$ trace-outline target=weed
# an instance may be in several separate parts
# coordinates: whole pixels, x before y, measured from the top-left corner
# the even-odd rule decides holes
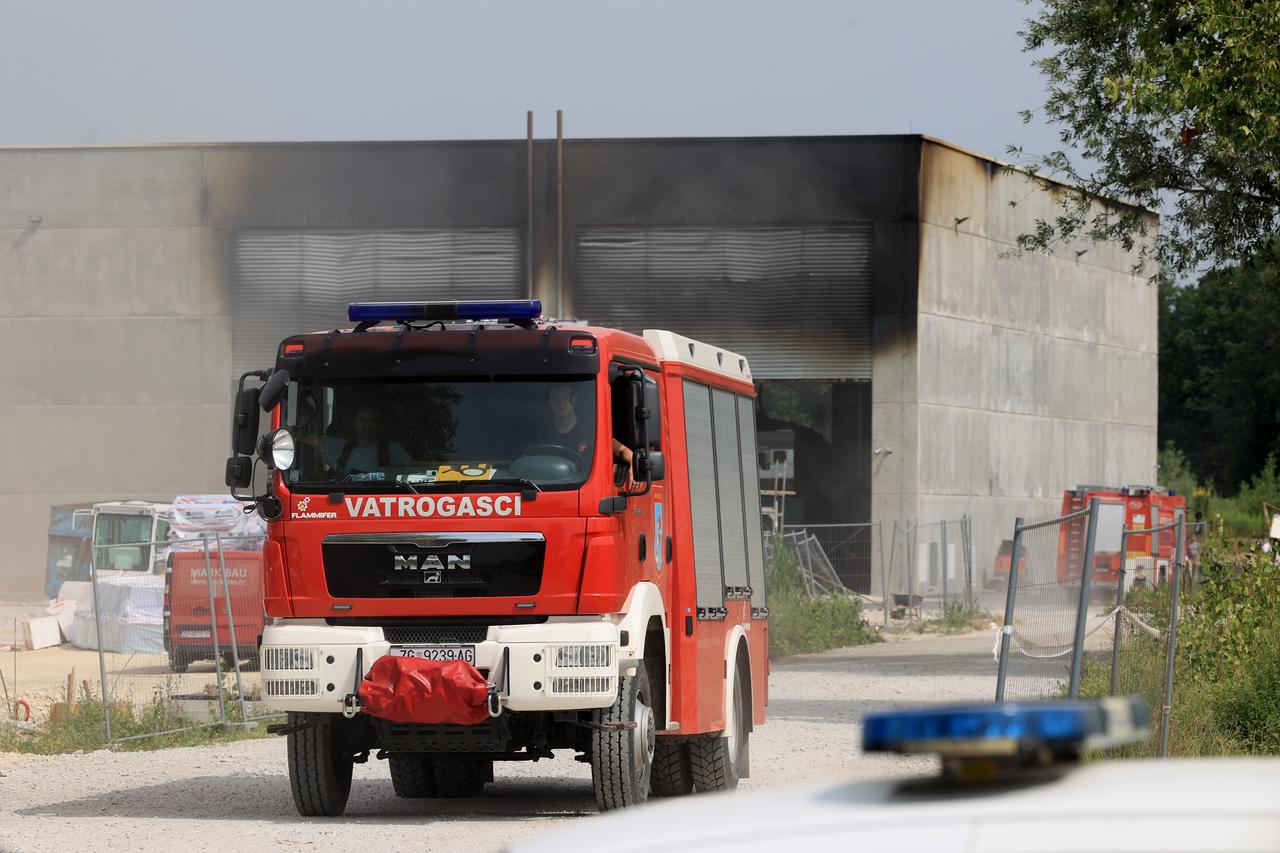
[[[180,712],[170,703],[158,698],[149,705],[137,708],[123,701],[111,702],[112,735],[118,742],[113,748],[126,751],[148,750],[179,746],[192,746],[266,736],[265,723],[259,723],[246,730],[240,728],[230,729],[215,725],[198,725]],[[106,745],[103,703],[99,699],[81,697],[68,714],[30,731],[0,724],[0,752],[15,752],[43,755],[103,749]],[[134,740],[124,740],[156,732],[165,733]]]
[[[809,596],[805,592],[799,564],[794,554],[779,540],[775,540],[767,578],[769,617],[769,638],[770,656],[775,658],[881,641],[879,635],[862,616],[862,600],[855,595],[844,594]]]

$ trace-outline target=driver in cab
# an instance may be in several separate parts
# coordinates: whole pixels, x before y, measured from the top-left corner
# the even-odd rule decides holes
[[[388,441],[382,433],[382,414],[373,407],[365,406],[358,409],[354,417],[351,437],[346,439],[329,435],[325,439],[325,463],[333,470],[340,474],[370,473],[392,466],[401,466],[409,464],[411,456],[399,443]]]
[[[545,426],[538,437],[540,443],[565,447],[585,458],[592,444],[593,425],[578,418],[576,412],[573,386],[569,384],[553,384],[548,390],[548,402],[552,417],[550,423]],[[614,437],[612,441],[614,463],[625,465],[626,471],[625,481],[621,484],[628,492],[638,488],[633,473],[633,451]]]

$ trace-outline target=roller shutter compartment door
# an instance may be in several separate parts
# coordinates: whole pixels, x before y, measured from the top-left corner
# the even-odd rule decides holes
[[[748,397],[737,396],[739,438],[741,455],[742,493],[749,585],[752,590],[751,600],[753,608],[764,608],[766,603],[765,568],[764,563],[757,448],[753,403]]]
[[[721,608],[724,603],[724,580],[722,570],[719,515],[717,496],[710,389],[702,385],[686,381],[684,387],[685,424],[690,492],[689,499],[692,525],[696,592],[697,608]]]
[[[871,260],[874,230],[869,222],[834,225],[774,226],[726,228],[601,226],[578,229],[573,307],[578,318],[637,332],[645,328],[666,329],[747,355],[756,379],[871,379]]]
[[[521,237],[517,229],[433,229],[406,231],[290,231],[246,230],[234,234],[233,363],[235,374],[272,365],[279,341],[288,335],[350,325],[346,318],[346,304],[359,301],[405,301],[524,298]]]
[[[716,479],[719,501],[722,557],[724,568],[724,581],[727,587],[744,588],[749,586],[748,565],[741,481],[741,458],[736,407],[733,394],[717,389],[712,391],[713,420]]]

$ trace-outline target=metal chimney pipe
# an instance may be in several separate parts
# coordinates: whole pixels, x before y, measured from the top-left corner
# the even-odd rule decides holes
[[[565,315],[563,293],[564,218],[563,208],[564,192],[563,155],[563,110],[556,110],[556,195],[557,217],[556,235],[557,243],[556,251],[557,257],[557,298],[556,311],[559,318],[564,319]]]
[[[526,282],[527,298],[534,298],[534,186],[534,113],[530,109],[527,113],[526,165],[527,184],[526,188],[527,202],[526,229]]]

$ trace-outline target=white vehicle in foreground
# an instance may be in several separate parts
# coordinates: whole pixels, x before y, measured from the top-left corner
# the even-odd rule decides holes
[[[1044,851],[1080,853],[1166,851],[1280,851],[1280,759],[1113,760],[1079,765],[1080,752],[1130,742],[1146,735],[1146,708],[1140,700],[1112,699],[1100,703],[1077,701],[997,705],[873,715],[864,723],[864,751],[941,754],[944,768],[940,777],[857,782],[774,791],[696,797],[584,821],[512,848],[517,853],[587,849],[594,851],[748,851],[803,850],[916,851]]]

